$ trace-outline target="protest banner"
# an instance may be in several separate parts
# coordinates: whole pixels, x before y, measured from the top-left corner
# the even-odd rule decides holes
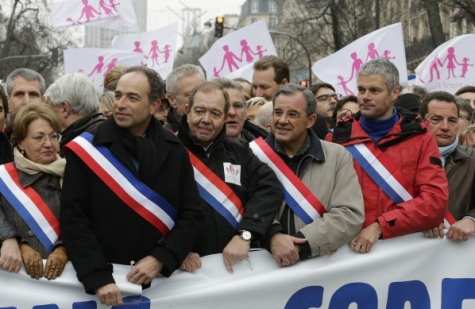
[[[113,49],[124,50],[141,54],[143,57],[141,63],[158,72],[163,79],[166,79],[168,75],[173,69],[174,60],[176,52],[176,44],[178,32],[178,23],[175,23],[168,26],[151,31],[138,33],[115,36],[111,44]]]
[[[312,67],[312,72],[321,80],[334,86],[337,93],[345,95],[355,95],[357,88],[357,76],[362,64],[370,60],[383,57],[393,62],[398,69],[399,73],[399,80],[401,84],[407,81],[407,74],[405,50],[403,37],[402,24],[397,23],[367,34],[338,51],[324,58],[317,61]]]
[[[94,83],[98,91],[101,92],[104,86],[104,77],[115,67],[121,65],[129,67],[130,66],[140,65],[142,60],[142,55],[136,53],[119,50],[107,49],[87,48],[89,49],[69,49],[64,51],[64,65],[66,74],[75,73],[79,72],[88,76]]]
[[[128,31],[133,32],[140,31],[137,20],[132,0],[54,0],[51,5],[51,20],[53,25],[59,28],[84,25],[105,28],[120,31]]]
[[[252,72],[252,63],[266,55],[277,55],[273,42],[264,20],[260,20],[250,25],[228,34],[214,43],[207,53],[198,60],[205,69],[208,81],[219,77],[240,77],[248,79],[250,74],[252,81],[252,73],[249,72],[249,67]],[[246,65],[248,67],[242,70],[238,76],[238,70],[243,69]]]
[[[438,47],[415,69],[416,77],[415,84],[425,87],[429,92],[436,91],[446,91],[453,94],[462,87],[467,86],[475,86],[475,34],[466,34],[468,35],[459,36],[444,43]]]
[[[234,274],[226,271],[221,253],[202,258],[202,268],[192,273],[177,271],[169,278],[160,277],[153,280],[151,287],[140,294],[134,287],[139,287],[124,280],[125,274],[130,270],[130,266],[114,265],[114,275],[124,298],[125,306],[119,308],[172,308],[176,309],[193,308],[283,308],[294,309],[321,308],[340,309],[344,308],[387,309],[464,309],[475,308],[475,266],[472,259],[475,254],[475,237],[459,244],[447,239],[429,239],[419,233],[377,242],[370,253],[360,254],[352,251],[345,245],[334,254],[312,258],[289,267],[279,268],[270,254],[262,250],[249,253],[250,259],[233,266]],[[44,309],[63,308],[74,309],[105,308],[94,295],[86,295],[69,262],[64,272],[58,279],[51,281],[42,278],[38,280],[31,279],[23,270],[18,275],[0,270],[0,309]]]

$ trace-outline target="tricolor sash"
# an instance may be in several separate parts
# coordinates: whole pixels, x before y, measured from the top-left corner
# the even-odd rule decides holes
[[[159,230],[163,235],[167,235],[174,226],[177,215],[176,211],[165,199],[149,188],[139,179],[107,148],[103,146],[94,146],[92,143],[93,135],[85,132],[66,145],[66,147],[76,153],[101,180],[127,205],[143,218]]]
[[[351,153],[353,157],[361,167],[380,188],[396,205],[406,201],[413,199],[414,191],[413,186],[396,166],[386,157],[382,151],[371,143],[360,143],[351,145],[345,146],[347,150]],[[448,210],[444,222],[449,225],[454,223],[455,220]],[[366,146],[370,144],[372,145],[370,147]]]
[[[54,244],[58,239],[60,235],[59,222],[51,210],[35,190],[31,187],[24,188],[20,183],[18,173],[12,163],[8,163],[0,166],[0,191],[7,200],[23,219],[48,252],[51,252]]]
[[[322,204],[300,179],[295,174],[261,137],[248,144],[254,153],[262,162],[267,163],[270,168],[275,172],[284,190],[284,200],[300,219],[306,224],[310,224],[315,220],[322,217],[326,211],[325,207]]]
[[[195,179],[201,198],[209,204],[231,224],[235,229],[241,220],[244,212],[244,208],[241,201],[230,187],[222,180],[201,161],[190,151],[188,150],[191,163],[193,167]]]

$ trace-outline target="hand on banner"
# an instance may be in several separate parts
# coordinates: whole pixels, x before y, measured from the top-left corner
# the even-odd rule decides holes
[[[200,257],[198,253],[190,252],[185,259],[182,264],[180,268],[180,270],[189,272],[193,272],[198,269],[201,268],[202,265]]]
[[[43,276],[43,261],[40,254],[36,251],[26,244],[21,244],[20,249],[22,257],[23,262],[27,273],[31,278],[38,279]]]
[[[285,234],[281,233],[277,233],[272,237],[271,242],[271,251],[275,260],[279,267],[288,266],[295,263],[300,259],[299,254],[299,249],[298,244],[302,244],[307,242],[307,239],[303,238],[298,238]]]
[[[475,221],[474,221],[470,218],[465,217],[459,221],[458,221],[451,225],[447,233],[447,237],[452,240],[458,242],[467,241],[470,237],[475,231]]]
[[[1,245],[0,252],[0,268],[9,272],[19,273],[21,266],[22,258],[18,243],[15,237],[4,239]]]
[[[119,289],[114,282],[101,287],[95,290],[97,296],[102,304],[108,306],[121,306],[124,304],[122,298],[121,293]]]
[[[380,226],[378,222],[375,222],[360,231],[356,237],[350,241],[349,245],[351,249],[355,251],[360,253],[364,253],[368,252],[369,253],[373,245],[378,241],[382,234]]]
[[[424,230],[423,233],[426,237],[433,238],[438,238],[436,237],[444,238],[444,230],[446,227],[444,223],[440,223],[438,226],[430,229]]]
[[[163,263],[159,261],[155,258],[151,256],[147,256],[136,263],[133,267],[131,271],[127,274],[127,278],[130,282],[135,283],[140,285],[145,284],[149,284],[156,275],[160,273],[163,267]]]
[[[248,255],[250,248],[250,242],[246,242],[241,239],[241,237],[236,235],[231,240],[223,250],[223,259],[227,270],[231,273],[233,273],[232,266],[246,259]]]
[[[60,276],[63,271],[66,264],[68,260],[68,258],[65,247],[63,246],[58,247],[48,256],[44,273],[44,277],[49,280],[53,280]]]

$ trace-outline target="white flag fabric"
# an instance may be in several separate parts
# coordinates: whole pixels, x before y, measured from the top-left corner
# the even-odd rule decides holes
[[[82,25],[94,26],[113,30],[135,32],[140,31],[132,1],[133,0],[54,0],[52,3],[52,13],[51,11],[52,24],[57,27],[68,27]]]
[[[466,34],[468,35],[459,36],[444,43],[435,49],[415,70],[416,76],[416,80],[415,84],[425,87],[429,92],[436,91],[446,91],[454,94],[460,88],[466,86],[475,86],[475,34]]]
[[[277,55],[277,53],[271,37],[264,20],[261,20],[252,24],[226,35],[213,44],[206,54],[201,57],[199,61],[207,73],[207,79],[210,80],[220,77],[228,76],[243,67],[253,63],[265,55]]]
[[[106,75],[115,67],[121,65],[129,67],[141,64],[142,56],[136,53],[119,50],[109,49],[87,48],[89,49],[69,49],[64,51],[64,60],[65,72],[66,74],[79,72],[88,76],[94,83],[98,91],[102,92],[104,86],[103,82]]]
[[[146,65],[150,68],[158,72],[164,80],[172,70],[176,51],[176,44],[178,33],[178,22],[165,27],[154,30],[153,31],[115,36],[112,42],[112,48],[122,50],[138,53],[143,56],[142,57],[141,65]]]
[[[356,95],[358,73],[362,64],[370,60],[381,57],[388,59],[393,62],[399,71],[399,80],[401,84],[407,81],[406,57],[403,36],[402,23],[396,23],[368,34],[362,37],[336,52],[316,62],[312,67],[312,71],[321,80],[334,86],[336,91],[344,95]]]

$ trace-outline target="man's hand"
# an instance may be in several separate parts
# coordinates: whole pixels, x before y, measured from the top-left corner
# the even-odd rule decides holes
[[[156,275],[161,272],[163,267],[163,263],[159,261],[155,258],[151,256],[147,256],[135,264],[132,269],[127,275],[127,278],[130,282],[135,283],[140,285],[145,284],[149,284]]]
[[[307,239],[303,238],[297,238],[289,235],[278,233],[272,237],[271,242],[271,251],[275,260],[279,267],[289,266],[299,260],[299,249],[298,244],[302,244],[307,242]]]
[[[223,250],[223,259],[227,270],[231,273],[233,273],[232,266],[244,260],[248,257],[248,253],[250,249],[250,242],[246,242],[241,239],[241,237],[236,235],[231,240]]]
[[[447,237],[452,240],[458,242],[467,241],[470,237],[475,231],[475,223],[472,219],[468,218],[464,218],[460,220],[451,225],[447,233]]]
[[[49,280],[53,280],[60,276],[68,260],[68,258],[65,247],[63,246],[56,248],[48,257],[45,268],[44,277]]]
[[[21,254],[24,265],[27,273],[31,278],[38,279],[43,276],[43,261],[40,254],[36,251],[26,244],[21,244],[20,247]]]
[[[118,287],[113,283],[112,283],[101,287],[95,290],[97,296],[102,304],[108,306],[121,306],[124,304],[122,298],[121,293]]]
[[[198,253],[190,252],[185,259],[182,264],[180,268],[180,270],[186,271],[189,272],[193,272],[198,269],[201,268],[202,265],[200,257]]]
[[[443,238],[444,238],[444,230],[446,227],[444,223],[440,223],[437,227],[431,228],[433,229],[424,230],[423,233],[426,237],[433,238],[438,238],[436,237]]]
[[[369,253],[376,241],[378,241],[382,234],[380,226],[378,222],[376,222],[361,230],[355,238],[350,241],[349,245],[351,249],[355,251],[360,253],[364,253],[368,252]]]
[[[19,273],[21,266],[22,258],[18,243],[15,238],[8,238],[3,241],[1,245],[0,252],[0,268],[9,272]]]

